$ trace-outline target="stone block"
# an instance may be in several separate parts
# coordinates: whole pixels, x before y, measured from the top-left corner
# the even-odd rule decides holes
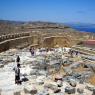
[[[72,87],[76,87],[77,84],[75,80],[74,79],[70,79],[69,82],[69,83]]]
[[[55,82],[59,81],[58,80],[62,81],[63,79],[63,77],[61,76],[56,76],[55,78]]]
[[[55,88],[54,93],[58,93],[62,90],[60,89],[56,89]]]
[[[45,76],[40,76],[36,79],[36,83],[38,83],[40,85],[44,84]]]
[[[75,94],[75,88],[73,87],[66,87],[65,89],[65,93],[70,94]]]
[[[67,69],[65,66],[64,70],[67,75],[72,75],[73,74],[73,70],[72,72],[71,68],[68,67]]]
[[[35,94],[37,93],[37,89],[31,85],[27,85],[27,87],[26,85],[24,89],[25,93],[29,93],[34,95]]]
[[[44,84],[44,81],[42,80],[36,80],[36,83],[40,85]]]
[[[80,95],[81,94],[84,92],[84,89],[78,88],[77,87],[77,91]]]
[[[44,91],[38,92],[37,95],[49,95],[49,92],[48,91],[44,89]]]
[[[91,91],[93,91],[95,87],[93,85],[87,84],[85,88]]]
[[[62,90],[58,88],[56,83],[51,83],[49,84],[45,84],[44,86],[45,88],[49,88],[49,89],[53,90],[54,93],[57,93],[61,91]]]
[[[60,80],[58,80],[57,83],[58,87],[62,87],[63,86],[63,82]]]
[[[30,75],[36,75],[38,71],[39,70],[34,69],[30,71]]]

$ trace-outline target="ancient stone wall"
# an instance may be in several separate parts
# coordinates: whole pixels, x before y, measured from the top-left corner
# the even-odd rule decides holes
[[[28,37],[22,37],[14,39],[9,40],[9,44],[10,48],[17,48],[18,46],[21,47],[19,46],[23,47],[23,45],[27,45],[31,43],[29,43],[29,38],[31,37],[26,36]]]
[[[20,48],[31,45],[32,44],[38,44],[38,40],[36,36],[24,36],[26,37],[21,37],[13,39],[6,40],[0,43],[0,52],[7,50],[11,48]]]
[[[54,45],[54,38],[52,37],[45,37],[43,43],[43,47],[46,47],[51,48],[52,47],[53,49]]]
[[[70,44],[71,42],[67,37],[61,36],[52,36],[50,37],[45,37],[43,43],[43,47],[50,47],[48,48],[57,47],[70,47],[72,45]]]
[[[0,45],[0,52],[1,52],[5,51],[9,49],[9,42],[7,41],[3,41],[5,42],[1,42]]]
[[[22,32],[24,33],[19,33],[4,35],[0,36],[0,42],[1,40],[0,45],[0,52],[7,50],[11,48],[23,48],[30,45],[34,47],[36,46],[39,47],[46,47],[50,48],[59,47],[70,47],[78,42],[80,41],[71,40],[73,39],[69,37],[68,37],[65,35],[58,35],[60,34],[55,35],[54,33],[48,33],[44,32],[46,33],[42,32],[44,33],[40,32],[32,32],[34,33],[30,32],[32,33],[26,32]]]
[[[24,32],[26,33],[21,33],[9,34],[0,36],[0,42],[10,39],[13,39],[26,36],[29,36],[31,34],[28,32]]]

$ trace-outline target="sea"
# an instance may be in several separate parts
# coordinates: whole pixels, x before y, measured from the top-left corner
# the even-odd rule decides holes
[[[90,32],[95,33],[95,24],[66,24],[72,28],[82,32]]]

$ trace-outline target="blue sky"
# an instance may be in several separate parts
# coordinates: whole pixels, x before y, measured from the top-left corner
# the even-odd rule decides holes
[[[25,21],[44,21],[59,22],[63,22],[61,23],[68,22],[73,22],[90,23],[95,23],[95,0],[0,0],[0,19],[6,20],[10,20]]]

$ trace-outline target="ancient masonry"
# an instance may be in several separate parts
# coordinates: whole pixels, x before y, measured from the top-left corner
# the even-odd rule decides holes
[[[0,52],[7,50],[11,48],[21,48],[26,47],[30,45],[36,47],[49,47],[47,48],[56,47],[65,47],[63,46],[68,47],[69,45],[69,48],[72,42],[71,39],[68,38],[62,35],[56,35],[58,36],[54,35],[50,35],[46,33],[47,34],[40,33],[26,32],[22,32],[24,33],[19,33],[4,35],[0,36]]]

